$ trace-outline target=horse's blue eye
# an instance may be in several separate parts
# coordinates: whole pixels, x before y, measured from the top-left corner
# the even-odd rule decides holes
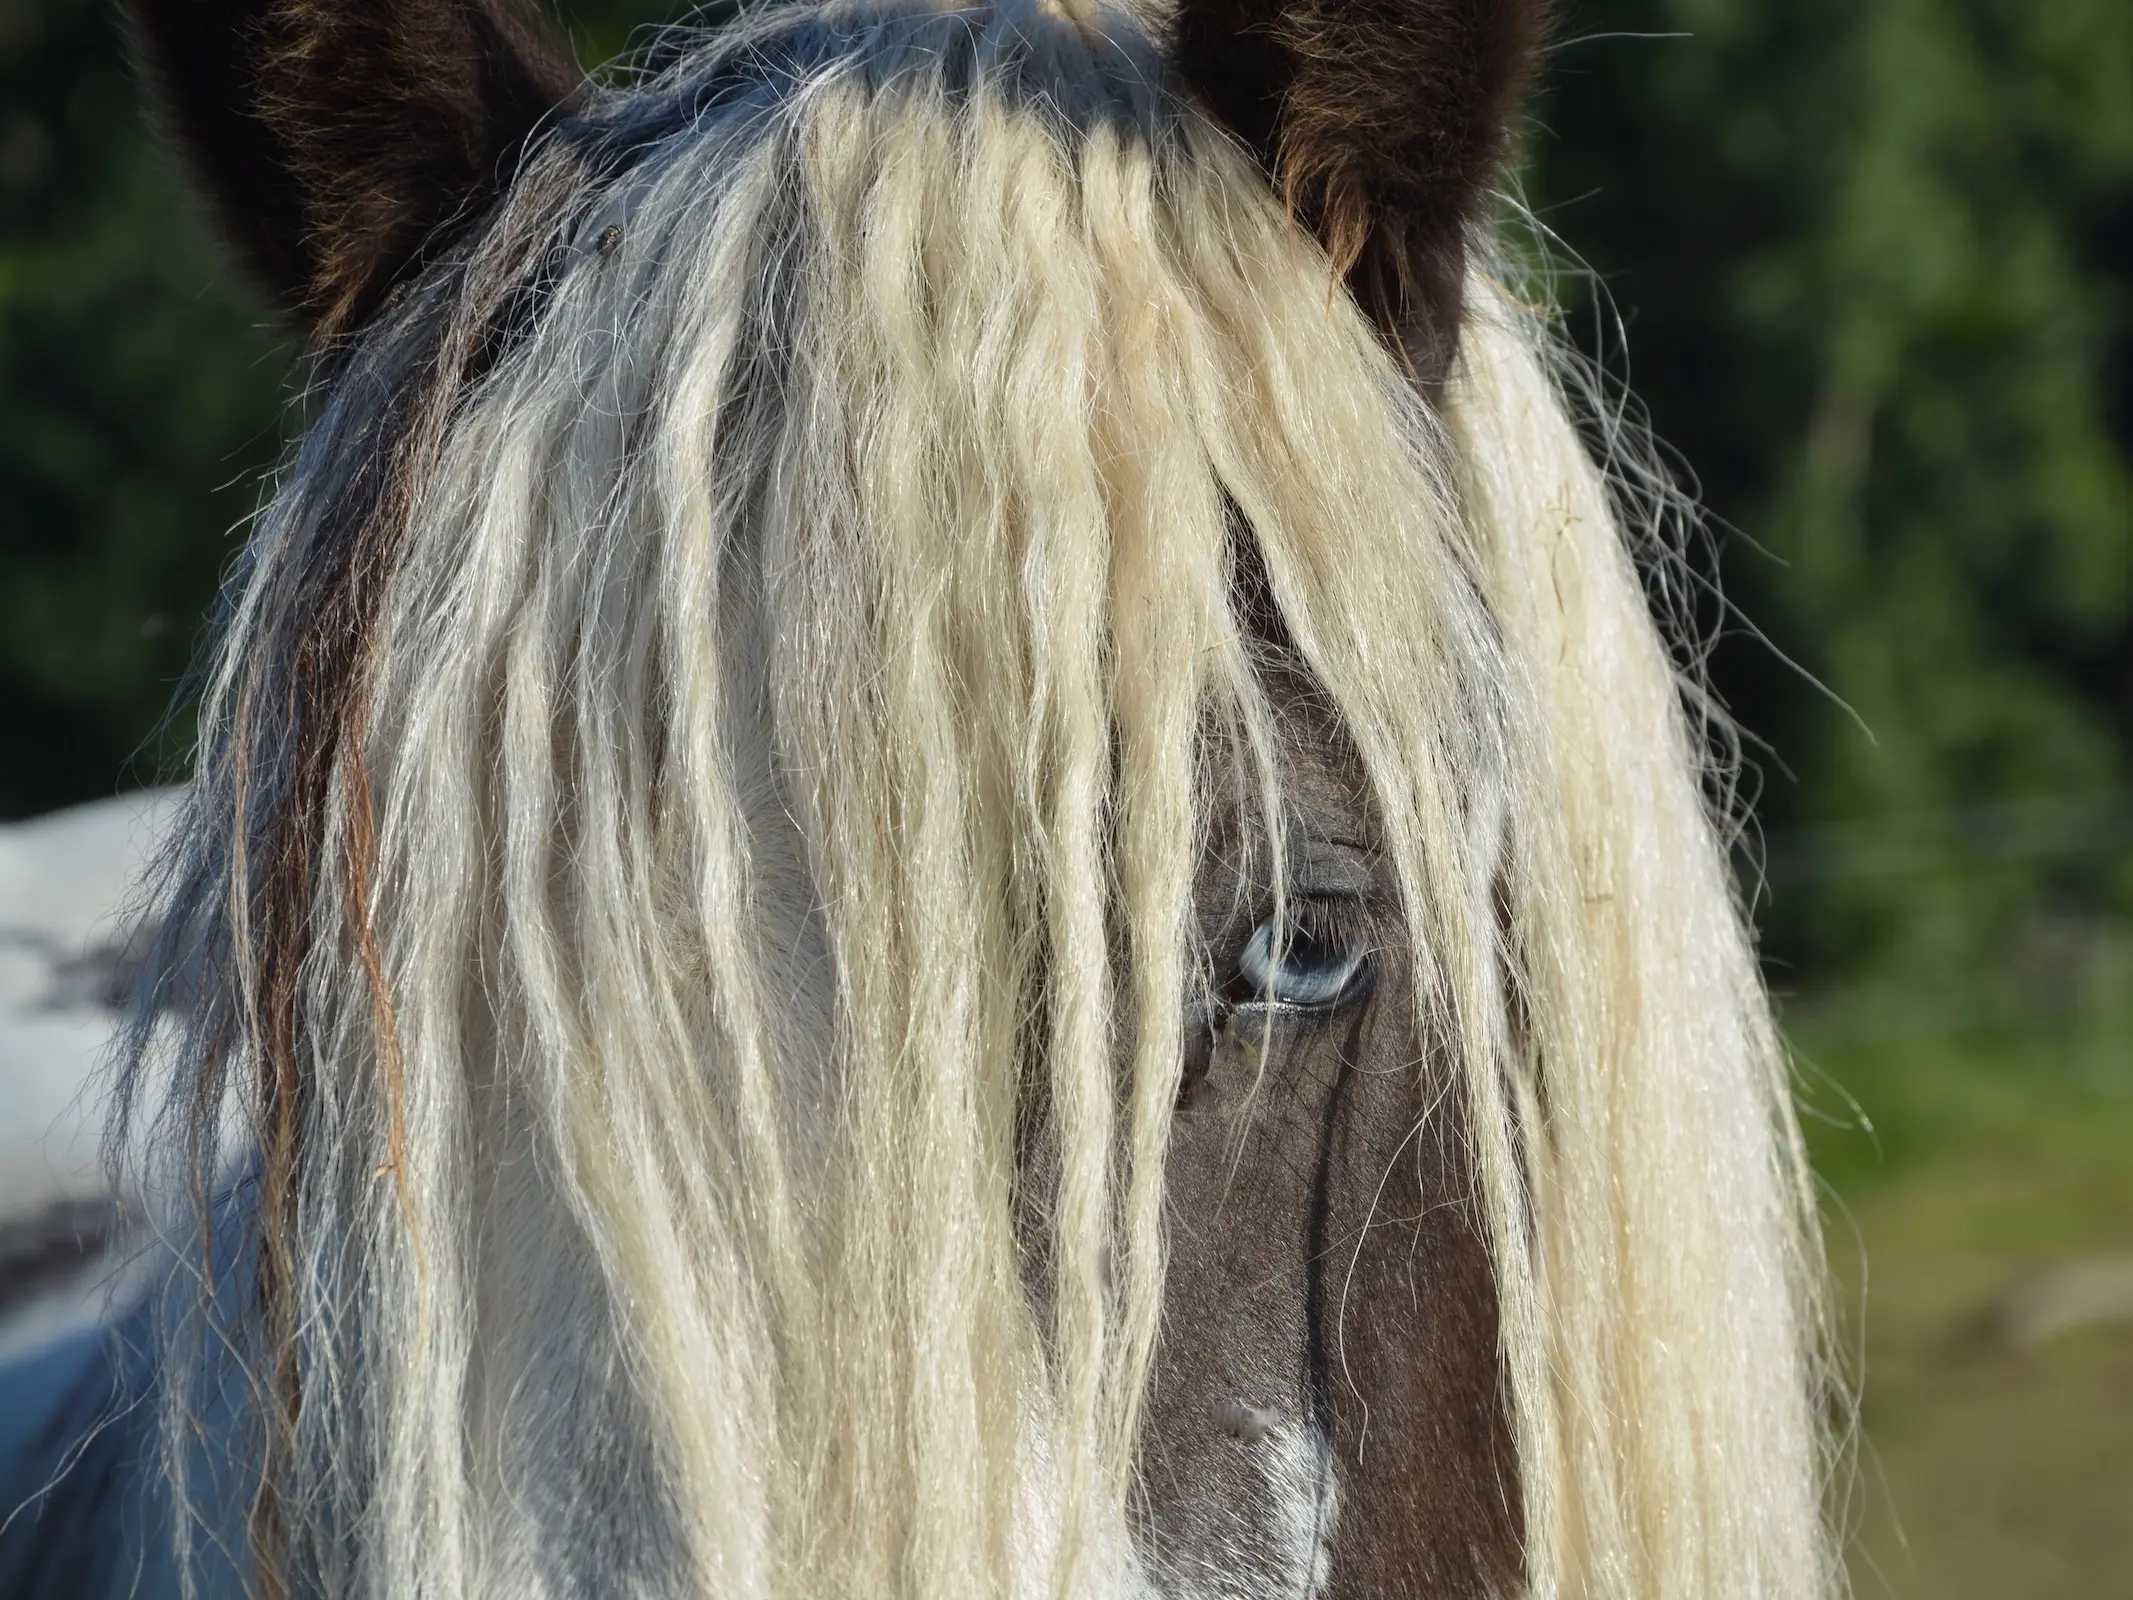
[[[1346,928],[1342,918],[1327,919],[1328,926],[1316,926],[1317,919],[1306,916],[1279,930],[1271,917],[1255,929],[1237,958],[1238,978],[1252,1000],[1300,1008],[1321,1008],[1334,1004],[1348,992],[1364,968],[1369,951],[1359,931]]]

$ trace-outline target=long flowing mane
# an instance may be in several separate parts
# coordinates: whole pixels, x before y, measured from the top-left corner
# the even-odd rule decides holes
[[[1277,630],[1354,741],[1414,938],[1418,1057],[1452,1061],[1497,1296],[1529,1592],[1627,1597],[1826,1595],[1840,1583],[1825,1532],[1819,1250],[1785,1069],[1704,787],[1710,758],[1640,584],[1612,491],[1569,420],[1546,329],[1479,254],[1440,394],[1417,385],[1248,152],[1176,90],[1157,44],[1124,13],[802,4],[666,44],[666,65],[545,125],[495,216],[437,251],[341,349],[231,590],[171,892],[171,980],[137,1033],[132,1111],[186,1258],[161,1309],[167,1463],[200,1545],[250,1542],[270,1591],[412,1595],[564,1592],[933,1597],[1154,1592],[1133,1540],[1139,1441],[1165,1286],[1164,1178],[1196,952],[1190,900],[1212,767],[1234,771],[1269,816],[1285,803],[1264,655]],[[230,1414],[230,1449],[202,1452],[201,1419]]]

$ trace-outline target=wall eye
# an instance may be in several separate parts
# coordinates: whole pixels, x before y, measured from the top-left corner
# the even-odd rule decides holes
[[[1368,975],[1371,948],[1367,919],[1356,902],[1326,899],[1309,899],[1291,903],[1285,927],[1271,917],[1256,926],[1237,956],[1236,975],[1240,1002],[1303,1010],[1329,1009],[1357,992]]]

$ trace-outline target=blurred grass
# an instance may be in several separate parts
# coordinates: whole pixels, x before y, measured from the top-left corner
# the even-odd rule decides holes
[[[2044,927],[2004,970],[1928,992],[1860,990],[1791,1006],[1786,1021],[1802,1069],[1811,1147],[1830,1191],[1826,1218],[1848,1348],[1865,1373],[1859,1470],[1850,1500],[1853,1578],[1860,1600],[2133,1600],[2133,1321],[2090,1326],[2017,1350],[1991,1336],[1990,1314],[2011,1288],[2056,1263],[2133,1255],[2133,939],[2123,927]]]

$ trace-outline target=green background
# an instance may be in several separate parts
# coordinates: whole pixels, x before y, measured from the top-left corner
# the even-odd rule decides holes
[[[1566,6],[1525,135],[1524,199],[1578,263],[1559,279],[1571,336],[1632,390],[1712,514],[1710,556],[1734,611],[1711,609],[1713,681],[1750,731],[1762,844],[1741,861],[1801,1069],[1855,1361],[1866,1369],[1866,1447],[1849,1494],[1861,1594],[2133,1596],[2133,1323],[2106,1323],[2018,1351],[1980,1331],[2009,1289],[2059,1262],[2133,1262],[2133,9],[2113,0],[1588,0]],[[214,590],[292,426],[291,344],[221,265],[176,172],[145,133],[110,10],[95,0],[0,0],[0,814],[25,816],[164,776],[183,764],[185,713],[165,720]],[[583,60],[607,59],[657,0],[576,0],[566,11]]]

